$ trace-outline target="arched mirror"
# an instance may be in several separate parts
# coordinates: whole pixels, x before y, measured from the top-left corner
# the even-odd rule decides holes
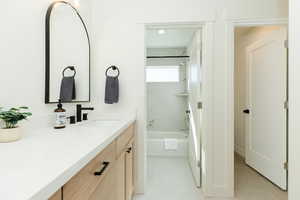
[[[78,10],[73,5],[68,2],[62,1],[56,1],[49,6],[46,16],[46,66],[45,99],[45,103],[57,103],[59,98],[63,102],[90,102],[90,41],[87,28]]]

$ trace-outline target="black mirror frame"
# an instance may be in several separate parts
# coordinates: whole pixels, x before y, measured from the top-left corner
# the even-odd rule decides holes
[[[89,72],[89,97],[88,101],[77,101],[63,102],[66,103],[79,103],[90,102],[91,98],[91,48],[90,39],[87,27],[78,11],[71,3],[64,1],[57,1],[55,2],[54,2],[48,7],[46,15],[45,32],[45,60],[45,64],[46,68],[45,73],[45,104],[59,103],[57,102],[50,102],[50,74],[50,23],[51,15],[52,11],[55,6],[56,5],[61,3],[69,6],[74,10],[81,21],[87,36],[89,54],[88,52],[89,58],[89,68],[88,66]]]

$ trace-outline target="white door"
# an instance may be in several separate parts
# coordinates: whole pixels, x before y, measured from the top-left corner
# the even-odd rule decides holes
[[[287,37],[287,33],[285,28],[281,28],[271,32],[267,36],[251,45],[247,49],[248,80],[247,83],[248,104],[249,114],[247,115],[246,140],[246,163],[279,187],[285,190],[287,189],[287,172],[284,165],[287,159],[287,111],[284,105],[287,98],[287,50],[283,44]],[[248,111],[243,111],[247,114]]]
[[[200,187],[201,183],[201,171],[200,162],[201,158],[200,154],[201,148],[200,143],[201,121],[201,109],[198,108],[198,103],[201,102],[201,32],[199,29],[195,34],[193,39],[188,49],[188,54],[189,52],[190,59],[187,66],[187,80],[189,97],[188,100],[188,104],[190,112],[190,116],[189,139],[188,137],[189,145],[188,155],[189,161],[195,181],[197,186]]]

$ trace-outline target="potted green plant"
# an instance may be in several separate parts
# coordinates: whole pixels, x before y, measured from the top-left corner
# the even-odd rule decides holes
[[[8,110],[3,110],[3,108],[0,108],[0,118],[4,123],[4,127],[0,129],[0,142],[11,142],[16,141],[22,138],[22,133],[21,129],[18,125],[19,120],[20,121],[25,120],[30,116],[33,114],[29,112],[21,112],[26,109],[27,111],[28,107],[19,107],[17,108],[11,108]]]

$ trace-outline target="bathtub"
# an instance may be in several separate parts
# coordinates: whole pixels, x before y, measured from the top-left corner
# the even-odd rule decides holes
[[[187,157],[188,147],[187,132],[170,132],[152,131],[148,131],[147,138],[147,152],[148,156],[158,156],[183,157]],[[177,150],[165,150],[164,139],[166,139],[167,138],[174,138],[178,139],[178,146]]]

